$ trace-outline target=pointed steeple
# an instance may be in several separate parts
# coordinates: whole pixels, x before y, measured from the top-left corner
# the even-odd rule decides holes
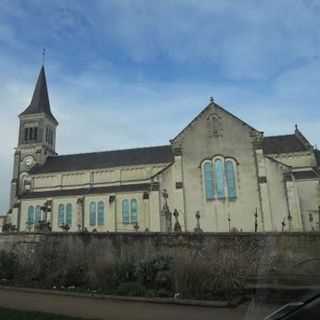
[[[44,113],[49,117],[55,122],[58,124],[57,120],[56,120],[51,111],[50,106],[47,85],[45,71],[44,66],[42,66],[39,74],[30,105],[26,108],[27,109],[20,114],[21,115],[34,114],[40,113]]]

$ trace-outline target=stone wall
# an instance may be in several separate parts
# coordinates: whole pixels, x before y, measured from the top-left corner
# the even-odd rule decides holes
[[[19,255],[21,262],[33,260],[39,260],[46,251],[55,252],[55,259],[58,264],[66,264],[84,260],[93,264],[99,261],[116,261],[120,259],[129,259],[134,261],[145,260],[158,255],[170,256],[183,264],[186,260],[196,263],[200,259],[209,263],[214,261],[226,265],[233,263],[237,269],[244,270],[248,280],[271,281],[275,283],[286,281],[319,282],[318,272],[320,265],[320,233],[315,232],[311,233],[260,233],[256,234],[242,233],[229,234],[199,233],[166,234],[162,233],[63,233],[36,234],[32,233],[6,234],[0,234],[0,250],[13,251]]]

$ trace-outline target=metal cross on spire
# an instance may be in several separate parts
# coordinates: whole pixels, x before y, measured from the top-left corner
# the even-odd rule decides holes
[[[46,49],[44,48],[43,47],[42,54],[42,64],[44,67],[46,54]]]

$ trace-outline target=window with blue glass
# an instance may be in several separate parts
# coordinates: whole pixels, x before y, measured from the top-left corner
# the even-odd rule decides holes
[[[123,224],[128,224],[130,223],[129,218],[129,210],[130,212],[129,204],[129,200],[126,199],[122,201],[122,216]]]
[[[228,197],[231,201],[232,200],[237,198],[236,181],[235,170],[235,165],[234,161],[230,160],[226,160],[225,163],[225,172],[227,187]]]
[[[131,210],[130,214],[131,220],[131,224],[135,224],[138,223],[138,208],[137,201],[136,199],[132,199],[131,202]]]
[[[60,226],[64,225],[65,219],[65,208],[64,204],[60,204],[58,208],[58,226]]]
[[[30,225],[34,224],[34,208],[33,206],[29,206],[28,209],[28,211],[27,224]]]
[[[66,224],[70,226],[72,225],[72,204],[68,203],[66,206]]]
[[[203,166],[203,172],[205,188],[206,198],[207,200],[211,200],[214,199],[214,187],[212,162],[207,161]]]
[[[96,202],[92,202],[90,203],[89,214],[89,222],[90,226],[95,226],[96,224],[96,217],[97,209]]]
[[[224,159],[220,158],[215,158],[211,161],[206,160],[206,161],[203,165],[203,182],[205,190],[206,198],[207,200],[218,199],[223,199],[227,198],[230,200],[235,200],[237,197],[236,162],[232,159]]]
[[[224,184],[224,170],[223,161],[220,159],[216,159],[215,162],[215,186],[217,197],[218,199],[222,199],[225,197]]]
[[[41,220],[41,208],[40,206],[36,206],[35,211],[35,224],[38,224]]]
[[[99,202],[98,203],[98,212],[97,210],[98,216],[98,225],[104,225],[105,221],[104,223],[105,217],[105,208],[104,203],[105,202],[101,201]]]

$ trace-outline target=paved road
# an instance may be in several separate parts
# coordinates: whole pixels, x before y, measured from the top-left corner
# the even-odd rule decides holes
[[[26,310],[39,311],[90,319],[96,319],[119,320],[123,319],[138,320],[145,320],[149,319],[156,320],[172,320],[170,319],[187,320],[249,320],[262,319],[272,309],[272,306],[261,306],[257,308],[253,303],[245,304],[233,309],[173,305],[120,301],[55,295],[49,294],[30,293],[0,289],[0,306],[20,310]]]

